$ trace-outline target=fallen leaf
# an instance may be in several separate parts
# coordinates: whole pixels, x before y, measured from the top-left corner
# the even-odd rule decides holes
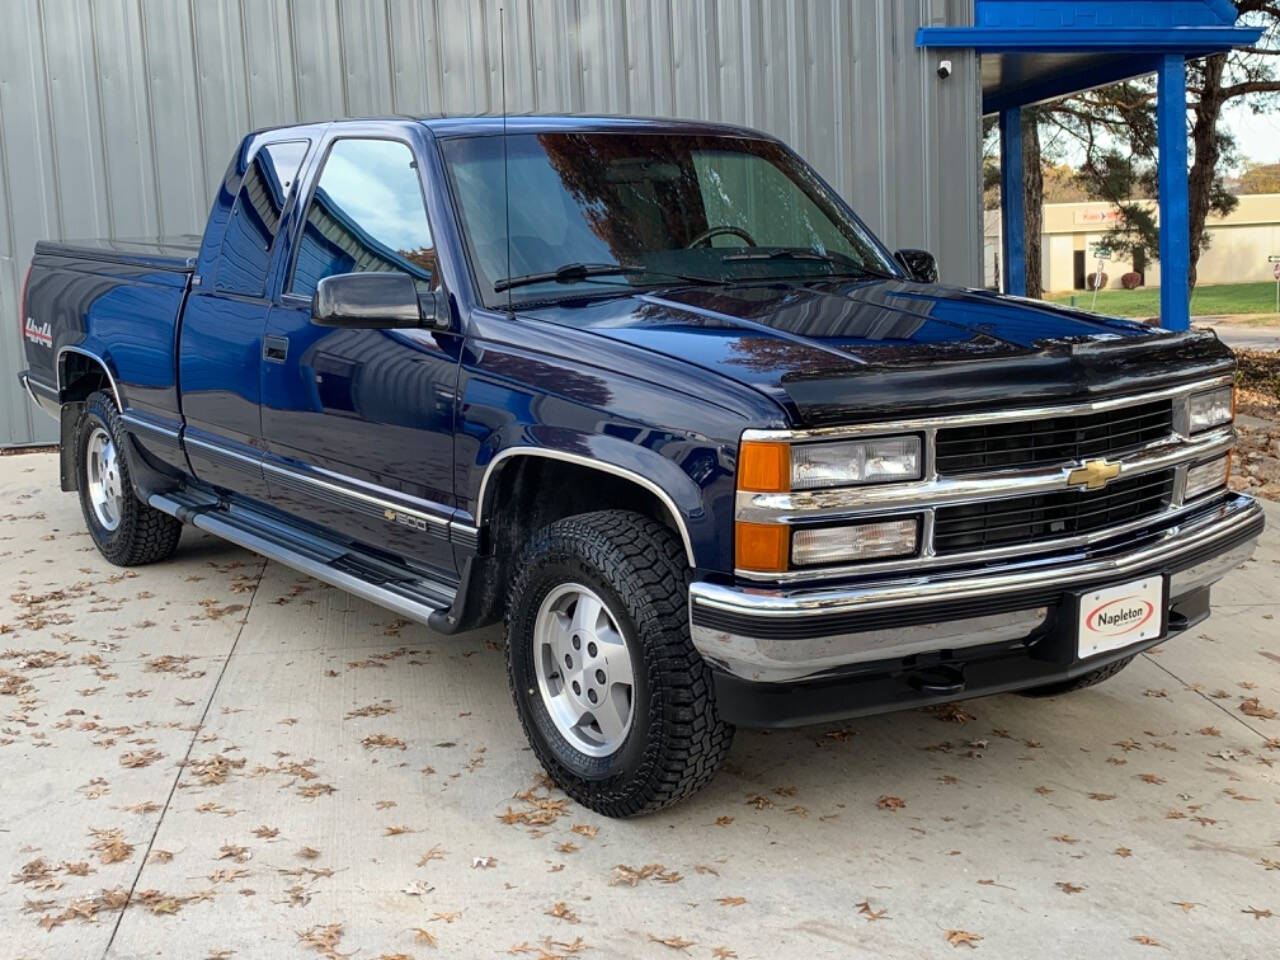
[[[417,863],[417,867],[423,867],[428,863],[435,860],[443,860],[447,851],[446,851],[438,844],[433,846],[420,857]]]
[[[1250,906],[1240,912],[1245,913],[1252,914],[1256,920],[1259,919],[1270,918],[1274,915],[1270,909],[1258,909]]]
[[[887,908],[879,911],[874,910],[867,899],[857,904],[858,913],[865,916],[868,922],[876,921],[887,917]]]
[[[438,944],[437,938],[429,931],[420,927],[415,927],[415,942],[437,948]]]
[[[567,921],[566,922],[575,924],[580,922],[579,917],[569,908],[565,902],[557,902],[549,909],[545,911],[546,915]]]
[[[1055,885],[1066,894],[1075,894],[1081,892],[1085,889],[1083,886],[1076,885],[1070,882],[1056,882]]]
[[[717,897],[716,902],[725,907],[736,907],[747,903],[746,897],[736,896]]]
[[[905,808],[906,802],[899,797],[887,795],[881,795],[877,801],[877,807],[885,810],[896,811]]]
[[[1278,716],[1276,710],[1260,705],[1258,697],[1253,697],[1243,700],[1239,706],[1240,711],[1249,716],[1262,719],[1274,719]]]
[[[965,945],[971,948],[976,948],[976,943],[984,938],[982,935],[977,933],[956,929],[946,930],[944,937],[947,943],[954,947]]]
[[[1139,935],[1132,938],[1135,942],[1143,945],[1159,947],[1163,946],[1159,941],[1152,937],[1145,935]]]

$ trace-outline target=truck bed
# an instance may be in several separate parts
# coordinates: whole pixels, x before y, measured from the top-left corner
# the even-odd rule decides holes
[[[164,237],[127,239],[97,239],[38,242],[35,249],[36,256],[102,261],[156,270],[191,273],[194,269],[201,241],[198,235],[176,235]]]

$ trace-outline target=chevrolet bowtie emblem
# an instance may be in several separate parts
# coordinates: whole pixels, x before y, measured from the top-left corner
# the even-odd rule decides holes
[[[1120,473],[1120,465],[1109,463],[1105,460],[1099,459],[1086,462],[1083,466],[1070,472],[1067,479],[1069,484],[1082,486],[1089,490],[1094,490],[1103,488]]]

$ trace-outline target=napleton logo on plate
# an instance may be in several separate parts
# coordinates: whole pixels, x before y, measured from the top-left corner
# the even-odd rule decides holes
[[[32,317],[27,317],[24,326],[24,335],[26,339],[38,345],[52,348],[52,336],[51,325],[48,321],[37,324]]]
[[[1107,462],[1104,458],[1085,462],[1081,467],[1071,471],[1067,477],[1069,484],[1083,486],[1090,491],[1103,488],[1120,473],[1120,465]]]
[[[1134,596],[1127,596],[1111,600],[1090,611],[1085,619],[1085,626],[1087,630],[1109,636],[1115,636],[1141,629],[1151,618],[1156,610],[1150,601]]]

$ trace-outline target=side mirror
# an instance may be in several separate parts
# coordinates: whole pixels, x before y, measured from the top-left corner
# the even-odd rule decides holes
[[[435,328],[447,327],[450,323],[447,297],[441,289],[420,295],[415,281],[408,274],[395,272],[359,272],[329,276],[319,280],[312,302],[312,322],[317,325],[366,329],[416,327],[425,325]]]
[[[909,277],[918,282],[929,284],[938,283],[938,271],[936,258],[929,252],[921,249],[905,248],[895,252],[894,256],[906,271]]]

